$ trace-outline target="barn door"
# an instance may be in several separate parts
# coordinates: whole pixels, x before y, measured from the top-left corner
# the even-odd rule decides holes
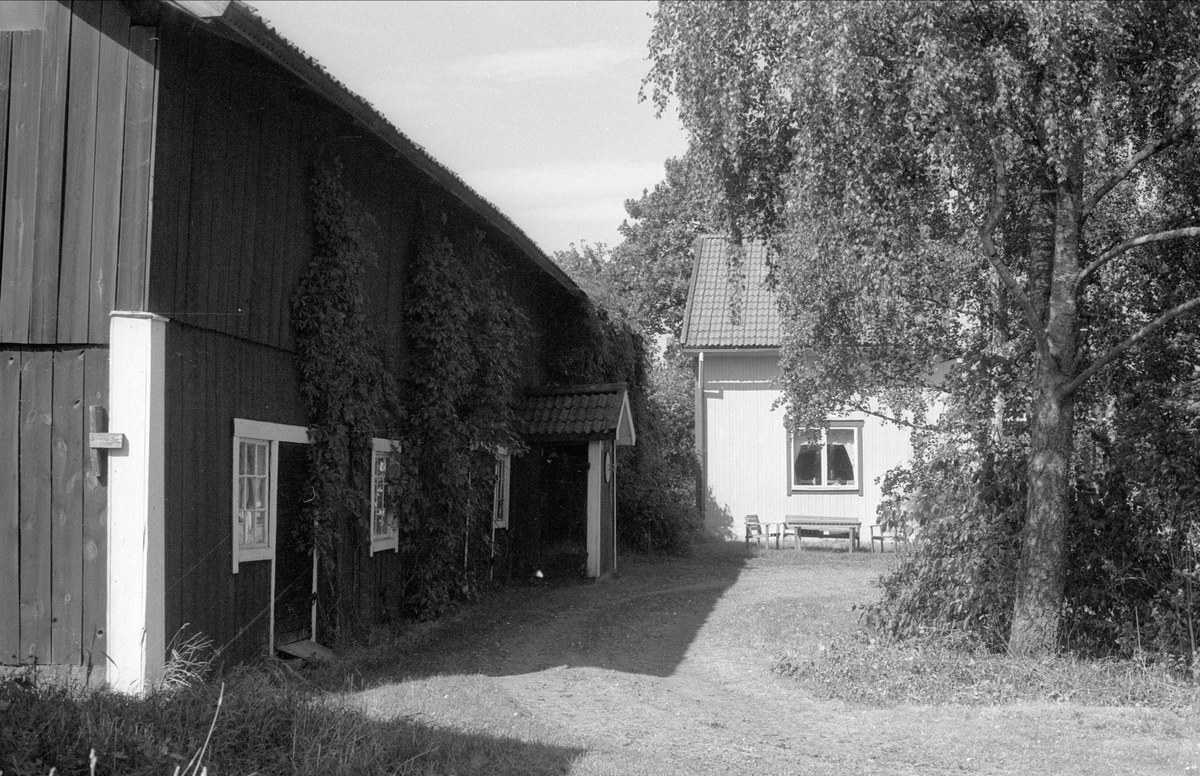
[[[90,431],[107,431],[107,427],[89,426],[89,418],[103,419],[88,409],[108,406],[108,349],[50,349],[0,350],[0,664],[103,665],[106,648],[107,453],[88,447]]]
[[[304,493],[309,478],[308,445],[280,442],[278,446],[278,465],[276,507],[276,543],[274,594],[274,648],[313,637],[312,625],[314,568],[313,557],[302,537],[309,535],[303,524]]]

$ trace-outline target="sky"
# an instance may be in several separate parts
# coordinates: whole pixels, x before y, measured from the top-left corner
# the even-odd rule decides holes
[[[651,65],[646,55],[654,3],[644,0],[613,2],[315,2],[311,0],[251,0],[251,4],[277,31],[315,59],[347,87],[373,104],[388,120],[497,207],[549,253],[579,242],[617,244],[626,199],[639,197],[663,178],[663,160],[684,153],[687,138],[673,111],[657,119],[651,102],[638,102],[639,84]]]

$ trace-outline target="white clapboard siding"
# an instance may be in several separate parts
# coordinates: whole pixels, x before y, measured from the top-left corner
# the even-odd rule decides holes
[[[861,541],[865,546],[869,541],[869,525],[876,522],[876,509],[880,499],[879,480],[886,471],[910,459],[909,430],[870,415],[850,414],[838,419],[863,420],[862,493],[790,493],[788,440],[783,408],[772,408],[781,393],[778,386],[778,360],[776,354],[729,354],[705,352],[703,402],[705,484],[707,488],[705,529],[737,538],[743,535],[745,514],[758,514],[763,522],[781,521],[786,514],[802,514],[857,517],[862,523]]]

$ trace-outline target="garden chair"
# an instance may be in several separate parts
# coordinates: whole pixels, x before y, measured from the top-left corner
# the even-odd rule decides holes
[[[752,538],[759,544],[766,536],[763,531],[763,527],[757,514],[745,516],[745,540],[747,548]]]
[[[884,521],[884,523],[878,523],[870,525],[871,541],[871,550],[875,553],[875,544],[878,543],[880,553],[884,553],[884,539],[891,539],[895,548],[901,543],[908,543],[908,532],[900,525]]]

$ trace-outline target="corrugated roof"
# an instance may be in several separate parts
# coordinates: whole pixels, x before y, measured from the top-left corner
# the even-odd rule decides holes
[[[321,65],[267,24],[255,9],[242,0],[235,0],[219,12],[220,3],[181,3],[164,0],[165,5],[177,7],[209,23],[216,23],[301,79],[315,91],[346,112],[412,164],[438,182],[452,195],[511,240],[532,262],[556,280],[563,288],[576,297],[586,298],[586,294],[548,255],[511,220],[392,124],[368,102],[336,79]],[[198,13],[194,6],[211,6],[211,13]]]
[[[616,438],[619,444],[633,444],[634,434],[629,409],[626,384],[613,384],[579,385],[548,388],[530,389],[517,409],[517,420],[523,436],[536,441],[583,441],[597,439]]]
[[[766,284],[768,272],[767,247],[763,242],[744,242],[741,266],[734,275],[728,266],[732,245],[725,237],[717,235],[701,235],[695,242],[693,271],[685,314],[682,344],[685,349],[777,348],[780,344],[780,317],[776,295]]]

